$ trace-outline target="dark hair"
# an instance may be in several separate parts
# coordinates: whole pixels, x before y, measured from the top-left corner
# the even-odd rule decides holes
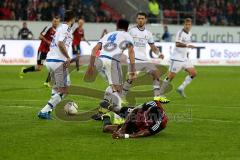
[[[184,21],[184,23],[189,22],[193,23],[192,22],[192,19],[190,18],[185,18]]]
[[[136,16],[140,16],[138,15],[143,16],[146,18],[147,18],[147,14],[144,12],[138,12]]]
[[[58,15],[54,15],[53,19],[60,19],[60,16]]]
[[[70,10],[66,10],[64,16],[64,21],[68,22],[69,21],[74,18],[75,18],[75,16],[74,12]]]
[[[126,31],[128,30],[129,25],[129,21],[128,21],[124,19],[120,19],[119,21],[118,19],[117,25],[117,29],[122,29]]]
[[[148,118],[154,121],[157,121],[161,119],[162,117],[162,115],[160,109],[157,107],[151,107],[148,114],[150,114],[148,116],[150,117]]]

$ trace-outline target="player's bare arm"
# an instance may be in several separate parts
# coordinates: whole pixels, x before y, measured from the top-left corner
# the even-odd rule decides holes
[[[84,37],[86,36],[83,36],[82,38],[82,42],[83,41],[87,42],[89,46],[91,45],[89,41]]]
[[[128,45],[128,53],[130,61],[131,71],[129,74],[129,79],[134,79],[136,76],[135,61],[135,55],[134,51],[133,47],[134,49],[133,45]]]
[[[96,56],[96,52],[101,49],[101,45],[99,42],[92,50],[92,51],[91,55],[90,60],[87,71],[87,73],[86,71],[87,75],[92,75],[93,74],[93,70]]]
[[[132,134],[122,134],[118,132],[115,133],[113,137],[114,138],[116,139],[121,138],[135,138],[146,137],[151,135],[150,131],[147,129],[143,130],[142,130],[136,133]]]
[[[63,55],[67,58],[67,60],[65,64],[65,67],[68,68],[70,64],[70,58],[68,54],[67,50],[64,43],[61,41],[59,41],[58,44],[58,46]]]
[[[179,42],[176,42],[176,47],[185,48],[197,48],[193,45],[187,44]]]
[[[51,42],[46,39],[41,33],[39,36],[39,39],[45,42],[50,45]]]
[[[155,54],[160,56],[161,59],[165,58],[164,57],[164,56],[154,44],[149,44],[149,45],[151,49]]]

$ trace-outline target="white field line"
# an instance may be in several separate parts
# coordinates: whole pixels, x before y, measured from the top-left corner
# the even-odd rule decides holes
[[[42,100],[30,99],[26,100],[28,99],[22,99],[24,100],[18,99],[0,99],[0,101],[6,102],[4,101],[10,102],[8,101],[13,102],[36,102],[47,101],[47,98],[46,100]]]
[[[236,121],[226,120],[216,119],[202,118],[192,118],[190,119],[191,122],[191,119],[193,120],[206,121],[214,122],[227,123],[239,123],[240,125],[240,121]]]
[[[0,109],[1,107],[5,107],[18,108],[34,108],[30,106],[26,106],[20,105],[21,106],[13,105],[0,105]]]
[[[178,124],[180,122],[186,122],[188,123],[195,120],[202,121],[216,122],[223,123],[239,123],[240,125],[240,121],[236,121],[226,120],[217,119],[201,118],[196,118],[192,117],[189,119],[184,119],[176,120],[178,121],[174,120],[171,121],[174,122],[176,121]],[[34,107],[27,106],[23,106],[9,105],[11,106],[4,105],[0,105],[0,109],[2,107],[6,107],[21,108],[32,108]],[[81,112],[86,112],[90,110],[77,110]]]
[[[239,104],[233,105],[219,104],[221,105],[205,105],[191,104],[181,104],[173,103],[169,103],[170,107],[171,105],[176,106],[181,106],[188,107],[186,106],[191,107],[206,107],[219,108],[234,109],[240,109],[240,105]],[[166,108],[167,106],[169,104],[166,104]]]
[[[208,107],[217,108],[236,109],[240,109],[240,105],[238,104],[228,105],[224,104],[214,105],[206,105],[190,104],[184,104],[172,103],[170,102],[169,104],[165,104],[163,105],[167,107],[168,105],[172,106],[176,106],[191,107]],[[42,102],[47,101],[47,99],[43,100],[35,99],[22,99],[24,100],[16,99],[0,99],[0,103],[1,101],[6,102],[4,101],[9,102],[9,101],[12,102]],[[82,101],[86,102],[90,100],[87,100],[81,99],[81,101]]]

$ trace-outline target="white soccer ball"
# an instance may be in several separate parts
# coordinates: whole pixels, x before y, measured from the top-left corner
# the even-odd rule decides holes
[[[77,104],[74,102],[70,102],[66,103],[66,105],[64,106],[64,110],[66,114],[71,115],[76,115],[78,112],[77,108],[78,108]]]

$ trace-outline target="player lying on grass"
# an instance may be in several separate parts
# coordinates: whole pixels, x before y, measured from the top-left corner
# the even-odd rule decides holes
[[[114,115],[111,122],[111,119],[109,115],[104,115],[103,118],[104,125],[103,128],[103,132],[112,133],[112,137],[116,139],[123,138],[132,138],[145,137],[157,134],[158,133],[163,130],[166,126],[168,121],[168,119],[160,102],[158,101],[151,101],[143,104],[135,108],[123,107],[118,114],[122,116],[120,117]],[[126,117],[126,121],[124,123],[121,117]]]

